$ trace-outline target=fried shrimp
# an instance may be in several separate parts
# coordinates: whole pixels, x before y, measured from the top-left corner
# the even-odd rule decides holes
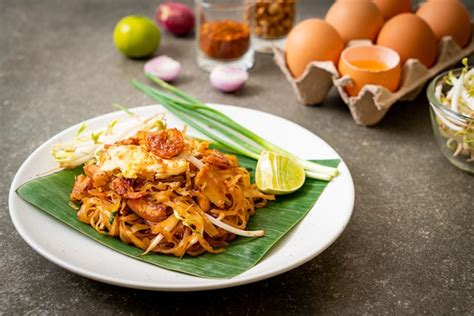
[[[179,154],[184,148],[184,139],[183,134],[179,131],[174,128],[173,129],[169,129],[155,133],[149,133],[146,138],[146,144],[148,149],[159,157],[168,159],[173,157]]]

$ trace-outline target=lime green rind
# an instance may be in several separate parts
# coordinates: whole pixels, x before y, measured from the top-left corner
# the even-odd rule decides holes
[[[81,173],[82,167],[71,170],[64,170],[54,174],[29,181],[17,189],[19,196],[29,203],[85,235],[116,251],[138,260],[144,261],[163,268],[205,278],[229,278],[239,275],[256,265],[269,250],[308,213],[324,190],[328,182],[308,178],[301,189],[289,195],[278,196],[276,201],[270,202],[267,207],[258,210],[249,222],[247,230],[265,229],[265,236],[261,238],[248,238],[240,237],[230,243],[225,252],[220,254],[206,254],[196,257],[186,256],[182,258],[158,254],[151,254],[141,257],[142,250],[125,244],[118,239],[98,233],[91,227],[79,221],[74,210],[69,207],[69,194],[72,188],[75,176]],[[251,170],[255,169],[255,161],[239,155],[239,160],[241,165]],[[328,166],[337,167],[340,160],[323,160],[317,162]]]

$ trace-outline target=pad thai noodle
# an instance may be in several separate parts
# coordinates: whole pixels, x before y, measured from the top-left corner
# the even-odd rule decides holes
[[[89,161],[83,165],[83,174],[77,175],[70,197],[72,201],[80,205],[77,214],[79,219],[101,233],[113,236],[144,250],[143,255],[149,252],[171,254],[180,257],[186,254],[194,256],[205,252],[216,253],[224,251],[229,242],[239,235],[252,237],[263,235],[263,231],[246,231],[247,223],[257,208],[264,207],[268,200],[273,200],[275,196],[262,193],[252,184],[249,172],[240,166],[236,156],[210,148],[208,142],[186,137],[184,131],[163,127],[139,131],[130,136],[102,146]]]

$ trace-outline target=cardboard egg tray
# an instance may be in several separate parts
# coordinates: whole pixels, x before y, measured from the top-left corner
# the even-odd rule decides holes
[[[349,108],[355,122],[360,125],[368,126],[377,124],[385,115],[391,106],[398,101],[409,101],[415,99],[422,90],[425,83],[434,76],[458,62],[463,58],[474,52],[474,23],[471,23],[473,39],[466,47],[462,48],[450,37],[442,38],[438,45],[438,53],[436,63],[429,69],[415,59],[408,59],[402,67],[401,78],[399,89],[394,93],[381,86],[375,85],[365,85],[361,90],[358,96],[349,96],[343,87],[353,83],[348,75],[341,77],[333,62],[323,62],[315,61],[310,63],[300,78],[294,78],[287,67],[284,52],[281,48],[273,46],[274,60],[291,84],[299,101],[306,105],[313,105],[322,102],[333,85],[336,87],[341,97]],[[348,46],[372,44],[369,41],[351,41]]]

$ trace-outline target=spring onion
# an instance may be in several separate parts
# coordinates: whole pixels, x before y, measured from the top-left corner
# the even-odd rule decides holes
[[[212,140],[219,146],[256,160],[258,160],[259,155],[263,150],[267,150],[286,155],[297,161],[305,170],[308,177],[328,181],[338,174],[337,168],[328,167],[300,158],[277,146],[269,142],[219,111],[212,108],[177,88],[149,73],[145,75],[168,93],[162,91],[141,83],[136,80],[131,81],[133,86],[161,104],[184,122]],[[213,133],[210,129],[214,130],[226,137],[224,138]]]

